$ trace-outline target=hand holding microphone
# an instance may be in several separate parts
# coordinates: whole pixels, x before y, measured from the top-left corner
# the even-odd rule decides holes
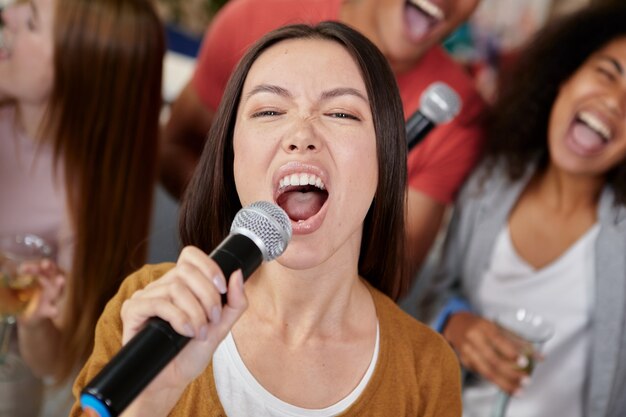
[[[83,409],[101,417],[118,416],[143,390],[156,377],[150,389],[158,400],[150,406],[159,407],[177,399],[187,385],[206,368],[219,342],[225,337],[248,305],[243,290],[243,280],[251,275],[262,262],[274,259],[284,251],[291,237],[290,219],[280,207],[266,202],[258,202],[240,210],[235,217],[228,237],[209,255],[194,247],[188,247],[183,250],[175,267],[160,278],[134,294],[122,307],[123,333],[123,347],[118,353],[82,391],[81,402]],[[223,296],[228,285],[227,302]],[[225,277],[231,278],[227,285]]]
[[[457,93],[446,84],[442,82],[434,82],[427,87],[420,97],[420,108],[406,121],[406,133],[408,149],[409,151],[424,139],[427,135],[436,125],[448,122],[454,118],[461,110],[461,101]]]
[[[196,247],[187,247],[182,250],[175,267],[157,280],[136,293],[123,304],[121,314],[123,325],[122,342],[125,346],[140,332],[151,318],[157,316],[170,325],[176,334],[185,336],[181,343],[188,342],[182,351],[170,361],[173,372],[163,372],[168,375],[163,380],[174,386],[194,379],[204,368],[210,359],[211,353],[247,307],[247,302],[243,289],[242,274],[238,271],[231,273],[227,288],[226,281],[216,262]],[[221,306],[220,294],[228,290],[228,303]],[[153,321],[149,325],[157,323]]]

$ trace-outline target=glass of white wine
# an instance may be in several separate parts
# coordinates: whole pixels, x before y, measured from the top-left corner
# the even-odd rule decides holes
[[[35,235],[25,234],[23,235],[8,235],[0,236],[0,381],[9,381],[18,379],[25,371],[25,366],[19,357],[10,350],[12,333],[18,316],[28,307],[30,303],[40,290],[39,282],[35,274],[25,272],[24,266],[29,263],[35,263],[52,256],[52,250],[45,240]]]
[[[554,336],[555,329],[553,324],[538,314],[532,312],[524,308],[517,308],[500,313],[496,318],[495,321],[504,331],[510,338],[518,344],[523,352],[518,363],[519,368],[530,375],[532,372],[536,363],[536,356],[544,343]],[[509,394],[501,390],[499,390],[493,407],[491,417],[504,417],[510,398]]]

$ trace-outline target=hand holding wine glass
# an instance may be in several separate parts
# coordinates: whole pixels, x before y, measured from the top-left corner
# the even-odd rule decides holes
[[[464,367],[478,374],[498,386],[499,390],[492,409],[491,417],[503,417],[511,394],[517,392],[524,379],[530,375],[539,357],[539,347],[554,334],[554,327],[540,316],[522,308],[504,311],[492,321],[470,312],[460,312],[451,316],[444,330],[444,336],[456,350]]]
[[[502,328],[494,322],[472,312],[458,312],[450,317],[443,332],[444,336],[450,343],[456,351],[463,366],[467,369],[483,377],[504,391],[512,393],[518,390],[523,379],[527,374],[521,369],[515,365],[520,356],[518,345],[505,334]]]
[[[542,345],[554,335],[554,326],[549,322],[539,315],[522,308],[505,311],[496,317],[496,324],[500,327],[502,331],[517,347],[519,355],[516,361],[516,366],[528,375],[532,373]],[[492,410],[492,417],[504,417],[510,396],[508,392],[500,390],[497,397]]]
[[[36,264],[52,255],[51,247],[40,237],[33,235],[9,235],[0,237],[0,379],[5,381],[18,379],[24,370],[24,366],[17,356],[8,351],[12,332],[18,316],[24,312],[41,291],[38,275],[30,265]]]
[[[50,320],[56,324],[60,318],[60,304],[65,286],[66,275],[53,260],[46,258],[39,261],[26,263],[22,265],[22,272],[28,274],[33,274],[37,276],[39,286],[39,290],[37,294],[29,304],[27,308],[16,318],[21,327],[32,327],[37,325],[46,320]]]

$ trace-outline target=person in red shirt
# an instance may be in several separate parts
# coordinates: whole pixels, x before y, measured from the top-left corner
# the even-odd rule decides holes
[[[400,90],[406,120],[418,109],[421,94],[432,82],[443,81],[459,94],[462,102],[462,111],[453,121],[436,127],[408,156],[408,180],[407,252],[412,271],[416,272],[427,254],[439,230],[445,210],[479,156],[482,133],[477,119],[484,106],[472,80],[459,64],[455,63],[440,46],[441,41],[469,17],[480,0],[253,0],[231,0],[219,12],[206,32],[194,75],[173,104],[170,118],[164,130],[161,153],[161,179],[166,189],[175,196],[180,197],[197,163],[217,107],[232,70],[248,46],[266,33],[283,25],[294,23],[314,24],[326,20],[339,20],[361,31],[381,50],[390,63]]]

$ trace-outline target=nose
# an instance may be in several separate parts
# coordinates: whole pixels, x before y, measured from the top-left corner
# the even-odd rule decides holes
[[[319,133],[315,127],[313,118],[301,118],[295,122],[295,125],[285,136],[282,143],[283,147],[288,153],[309,152],[318,152],[322,146],[322,140]]]

